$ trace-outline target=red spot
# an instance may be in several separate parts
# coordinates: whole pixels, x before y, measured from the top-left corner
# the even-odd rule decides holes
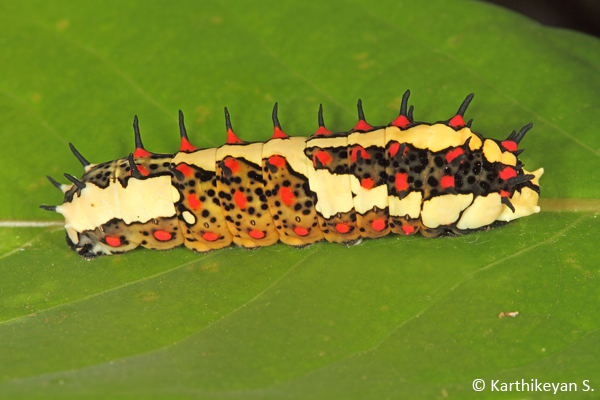
[[[136,164],[136,166],[140,173],[144,176],[148,176],[149,174],[145,167]]]
[[[405,173],[397,173],[396,176],[395,185],[396,189],[398,192],[407,190],[409,186],[408,187],[407,178],[407,174]]]
[[[262,239],[265,235],[265,233],[263,231],[253,230],[249,232],[249,234],[252,238],[257,239]]]
[[[211,232],[207,232],[203,234],[202,233],[202,238],[208,241],[212,241],[211,242],[216,240],[220,237],[219,236]]]
[[[285,158],[281,157],[282,156],[275,155],[268,158],[269,163],[279,168],[280,168],[284,167],[286,163]]]
[[[313,160],[315,167],[316,165],[315,156],[323,165],[327,165],[332,159],[331,155],[324,151],[319,151],[314,155],[313,156]]]
[[[359,121],[353,129],[355,131],[367,131],[372,129],[374,128],[363,120],[359,120]]]
[[[372,226],[375,231],[381,231],[385,228],[386,224],[384,220],[382,219],[377,219],[372,222]]]
[[[196,150],[198,150],[198,148],[190,144],[190,142],[185,138],[181,138],[181,142],[180,151],[188,152],[192,152]]]
[[[301,236],[305,236],[308,235],[309,231],[306,229],[301,227],[297,227],[293,230],[297,235]]]
[[[236,159],[232,158],[227,158],[224,162],[225,166],[231,170],[233,174],[236,174],[239,170],[240,166],[238,161]]]
[[[501,197],[508,197],[506,198],[510,197],[510,193],[507,191],[502,190],[500,191]]]
[[[280,195],[282,200],[285,205],[290,206],[294,203],[295,197],[293,193],[290,188],[290,187],[283,186],[280,190]]]
[[[140,148],[136,148],[135,152],[134,153],[134,157],[139,157],[150,156],[152,153],[149,152],[144,149]]]
[[[227,131],[227,138],[226,143],[228,144],[243,143],[243,141],[241,139],[237,138],[233,130],[229,129]]]
[[[508,167],[506,167],[498,173],[501,179],[506,180],[517,176],[517,175],[516,171],[512,168]]]
[[[353,147],[351,155],[352,161],[356,163],[358,155],[359,151],[361,156],[364,159],[370,159],[370,155],[367,153],[365,149],[359,146],[354,148]]]
[[[406,128],[410,123],[406,116],[400,115],[392,122],[392,125],[402,128]]]
[[[502,141],[501,143],[503,147],[507,150],[511,152],[516,151],[518,147],[516,142],[512,141]]]
[[[188,165],[184,163],[180,163],[176,168],[178,170],[182,173],[183,173],[184,176],[189,177],[193,174],[193,169],[188,166]]]
[[[162,241],[167,241],[171,239],[172,237],[172,235],[168,232],[160,230],[161,231],[155,231],[153,234],[153,235],[157,240]]]
[[[390,153],[392,157],[394,157],[398,151],[401,143],[395,142],[390,146]]]
[[[407,225],[403,225],[402,228],[406,235],[408,235],[414,232],[415,230],[416,229],[412,226]]]
[[[187,197],[188,202],[191,208],[195,210],[199,209],[202,207],[202,203],[200,201],[196,196],[194,193],[189,193]]]
[[[373,179],[369,178],[368,178],[361,180],[361,186],[366,189],[371,189],[374,185],[374,183]]]
[[[449,125],[454,128],[460,128],[465,126],[464,120],[463,120],[462,116],[458,115],[456,115],[449,121]]]
[[[322,126],[318,128],[314,135],[317,136],[327,136],[332,134],[332,132],[326,129],[326,128]]]
[[[441,180],[441,184],[442,188],[454,187],[455,183],[454,178],[453,176],[444,176]]]
[[[117,247],[121,245],[121,241],[120,238],[116,237],[107,236],[105,239],[107,244],[113,247]]]
[[[287,138],[290,136],[286,134],[278,127],[275,127],[274,129],[274,133],[272,137],[273,138]]]
[[[446,156],[446,160],[449,164],[450,163],[457,157],[465,153],[463,149],[461,148],[455,148],[455,149],[449,152]]]
[[[335,227],[336,230],[340,233],[347,233],[350,229],[350,227],[348,225],[340,223],[338,223]]]
[[[247,199],[246,198],[242,192],[238,190],[238,191],[235,192],[234,197],[235,202],[238,206],[240,209],[244,210],[245,208],[246,203]]]

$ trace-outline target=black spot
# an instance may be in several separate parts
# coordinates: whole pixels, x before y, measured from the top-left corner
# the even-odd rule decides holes
[[[210,214],[208,210],[203,210],[202,213],[202,217],[207,218]]]

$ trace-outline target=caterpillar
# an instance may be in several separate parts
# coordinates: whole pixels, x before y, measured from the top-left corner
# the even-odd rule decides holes
[[[274,129],[272,138],[264,142],[246,142],[238,138],[232,128],[229,111],[225,108],[227,142],[218,148],[197,148],[190,143],[181,110],[179,116],[181,147],[176,154],[150,153],[142,144],[137,116],[134,117],[135,151],[127,157],[98,164],[89,163],[70,142],[70,149],[84,167],[84,175],[79,179],[64,173],[70,184],[62,184],[48,176],[49,181],[64,193],[64,202],[57,206],[41,205],[42,209],[61,213],[65,218],[66,236],[69,247],[85,258],[126,252],[140,246],[152,249],[169,249],[183,244],[194,251],[205,252],[226,247],[232,243],[248,248],[268,246],[280,241],[291,246],[303,246],[323,240],[338,243],[350,243],[366,238],[378,238],[389,234],[412,235],[418,232],[427,237],[464,234],[539,212],[539,181],[544,169],[528,172],[517,157],[524,151],[516,147],[533,125],[529,123],[518,132],[514,131],[503,141],[488,139],[470,129],[473,120],[465,123],[463,117],[474,95],[469,94],[451,119],[430,124],[413,120],[413,106],[408,107],[409,90],[402,97],[399,115],[388,126],[373,126],[366,122],[361,100],[358,101],[358,124],[348,132],[331,132],[325,127],[322,104],[318,113],[318,130],[309,137],[289,136],[281,129],[276,102],[272,114]]]

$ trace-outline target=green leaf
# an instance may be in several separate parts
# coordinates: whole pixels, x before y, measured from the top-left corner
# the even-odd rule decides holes
[[[576,382],[578,390],[564,395],[569,398],[594,398],[582,381],[599,391],[600,302],[598,239],[600,140],[597,132],[600,55],[600,41],[582,34],[544,27],[513,13],[484,3],[460,1],[382,1],[371,4],[335,0],[327,2],[115,2],[5,2],[0,7],[0,128],[5,164],[0,176],[0,392],[8,398],[428,398],[554,398],[553,392],[491,392],[491,381]],[[356,99],[362,98],[368,122],[383,126],[395,117],[405,89],[410,89],[416,119],[432,122],[450,118],[468,93],[477,94],[465,118],[475,118],[473,129],[498,140],[531,121],[535,126],[521,143],[527,150],[521,157],[528,170],[544,167],[542,212],[500,228],[456,238],[388,237],[350,247],[321,243],[300,250],[280,244],[252,251],[232,247],[201,256],[182,248],[163,252],[141,250],[86,262],[66,247],[60,216],[38,209],[38,204],[57,204],[62,198],[43,175],[77,174],[82,169],[67,147],[71,141],[89,161],[100,162],[128,155],[133,147],[132,118],[137,113],[147,149],[158,152],[176,152],[178,147],[177,109],[183,110],[192,144],[216,147],[224,142],[223,106],[228,106],[237,135],[246,140],[265,140],[273,133],[269,112],[278,100],[280,120],[286,133],[306,136],[315,131],[317,106],[323,102],[328,129],[344,131],[356,124]],[[473,379],[485,379],[485,391],[472,390]],[[499,318],[500,313],[517,311],[519,316]]]

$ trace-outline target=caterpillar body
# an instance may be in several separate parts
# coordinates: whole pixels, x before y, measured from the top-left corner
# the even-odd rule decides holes
[[[539,182],[543,169],[528,173],[518,159],[518,144],[533,124],[527,125],[503,141],[488,139],[471,130],[471,121],[464,123],[463,116],[474,95],[469,94],[453,118],[432,124],[413,121],[413,106],[408,108],[409,90],[403,96],[399,116],[387,126],[375,127],[366,123],[360,99],[358,103],[359,123],[349,132],[333,133],[324,127],[322,105],[318,113],[319,128],[311,137],[291,137],[283,132],[277,116],[277,102],[273,110],[274,135],[268,141],[251,143],[240,140],[233,132],[229,114],[225,107],[227,141],[221,147],[199,149],[190,144],[180,110],[181,150],[175,154],[153,154],[143,148],[136,115],[134,123],[136,149],[127,158],[92,165],[70,144],[71,149],[84,167],[86,173],[79,179],[65,173],[72,185],[61,184],[48,177],[52,184],[64,192],[64,204],[40,208],[64,214],[68,245],[84,257],[122,253],[140,246],[153,249],[169,249],[182,244],[201,253],[222,248],[232,243],[248,248],[272,245],[279,240],[288,245],[303,246],[323,240],[339,243],[353,242],[363,238],[379,238],[391,232],[402,235],[422,234],[428,238],[447,234],[463,234],[488,227],[497,221],[506,222],[538,212]]]

